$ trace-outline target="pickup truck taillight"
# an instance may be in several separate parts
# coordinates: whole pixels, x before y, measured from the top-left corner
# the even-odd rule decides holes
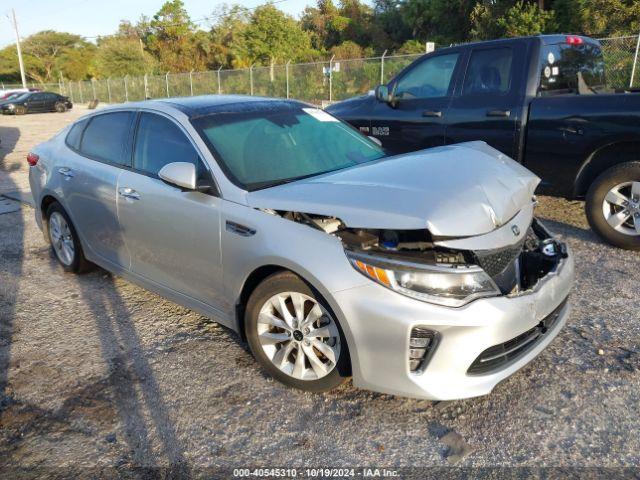
[[[583,40],[581,37],[572,35],[570,35],[566,37],[566,43],[570,45],[579,45],[583,44]]]
[[[35,166],[39,160],[39,156],[37,154],[30,152],[27,156],[27,161],[30,166]]]

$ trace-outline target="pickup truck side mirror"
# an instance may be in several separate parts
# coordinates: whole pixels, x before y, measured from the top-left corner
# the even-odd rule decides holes
[[[389,90],[387,85],[379,85],[375,90],[375,96],[378,101],[389,103],[390,100],[389,95]]]

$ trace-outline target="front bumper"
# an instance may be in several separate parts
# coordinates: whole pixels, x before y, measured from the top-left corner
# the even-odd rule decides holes
[[[435,400],[452,400],[488,394],[498,383],[511,375],[535,358],[557,335],[568,318],[570,310],[569,304],[561,305],[568,297],[573,283],[574,265],[570,251],[568,257],[562,260],[557,269],[541,279],[535,290],[512,297],[504,296],[477,300],[461,308],[441,307],[405,297],[374,283],[333,293],[343,324],[347,323],[353,345],[350,349],[354,386],[391,394]],[[558,315],[553,325],[520,356],[501,367],[480,375],[468,373],[469,368],[480,355],[488,349],[511,340],[536,327],[556,310]],[[438,343],[422,373],[412,373],[409,368],[408,357],[410,333],[414,327],[422,327],[437,332]]]

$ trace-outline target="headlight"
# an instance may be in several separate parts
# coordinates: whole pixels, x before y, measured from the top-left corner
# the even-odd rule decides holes
[[[476,266],[453,266],[429,265],[400,261],[358,253],[346,251],[347,256],[355,269],[372,280],[384,286],[404,295],[427,302],[452,307],[460,307],[475,299],[482,297],[496,296],[501,294],[500,290],[484,270]]]
[[[15,109],[15,105],[13,104],[8,104],[7,107],[10,111],[11,110]]]

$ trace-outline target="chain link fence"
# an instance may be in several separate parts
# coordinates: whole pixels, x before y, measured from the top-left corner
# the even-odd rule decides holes
[[[182,73],[170,73],[140,77],[111,78],[76,82],[62,80],[58,83],[46,84],[30,84],[30,86],[58,92],[69,97],[73,103],[85,103],[93,99],[108,103],[118,103],[156,98],[176,97],[209,94],[238,94],[299,99],[317,105],[323,105],[365,93],[388,81],[422,54],[389,56],[385,55],[378,57],[327,61],[296,64],[289,63],[243,69]],[[633,87],[640,88],[640,74],[635,67],[638,60],[639,36],[626,36],[600,39],[606,66],[609,86],[618,89]],[[21,85],[4,85],[0,88],[21,88]]]

